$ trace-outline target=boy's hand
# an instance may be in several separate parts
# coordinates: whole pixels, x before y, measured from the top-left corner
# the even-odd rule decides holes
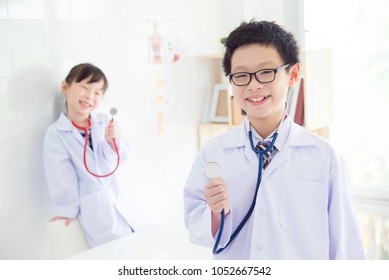
[[[214,214],[220,214],[222,210],[223,208],[226,216],[230,211],[230,205],[227,187],[225,185],[225,181],[221,178],[211,179],[205,186],[205,189],[204,196],[211,210]]]

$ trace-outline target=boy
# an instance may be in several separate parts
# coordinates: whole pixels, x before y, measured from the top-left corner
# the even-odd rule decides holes
[[[230,81],[235,100],[248,115],[241,125],[227,134],[214,138],[203,146],[194,162],[184,191],[185,209],[185,222],[193,242],[205,246],[215,246],[215,239],[220,239],[220,243],[216,242],[217,259],[364,259],[364,254],[356,219],[345,165],[340,157],[328,141],[312,134],[294,123],[286,113],[286,101],[288,89],[298,81],[300,72],[297,44],[292,34],[273,22],[251,22],[242,24],[229,34],[225,44],[226,50],[223,60],[224,70]],[[203,174],[207,162],[217,162],[223,172],[219,178],[209,180]]]

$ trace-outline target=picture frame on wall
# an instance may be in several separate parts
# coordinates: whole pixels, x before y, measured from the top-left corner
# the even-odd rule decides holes
[[[213,90],[211,102],[209,120],[210,122],[221,123],[229,123],[229,114],[230,116],[229,107],[230,105],[228,89],[227,85],[223,84],[215,84]]]

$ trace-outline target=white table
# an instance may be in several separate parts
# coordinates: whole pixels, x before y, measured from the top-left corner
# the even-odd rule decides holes
[[[212,259],[212,248],[206,248],[191,243],[188,232],[185,228],[183,223],[171,222],[166,222],[159,225],[150,227],[146,229],[122,238],[85,251],[70,258],[77,260],[102,260],[100,259],[120,260],[124,259],[129,260],[202,260]]]

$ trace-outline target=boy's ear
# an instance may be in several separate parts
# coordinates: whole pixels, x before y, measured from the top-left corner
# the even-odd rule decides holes
[[[295,63],[290,69],[290,72],[289,87],[292,87],[298,80],[300,76],[301,65],[299,63]]]

